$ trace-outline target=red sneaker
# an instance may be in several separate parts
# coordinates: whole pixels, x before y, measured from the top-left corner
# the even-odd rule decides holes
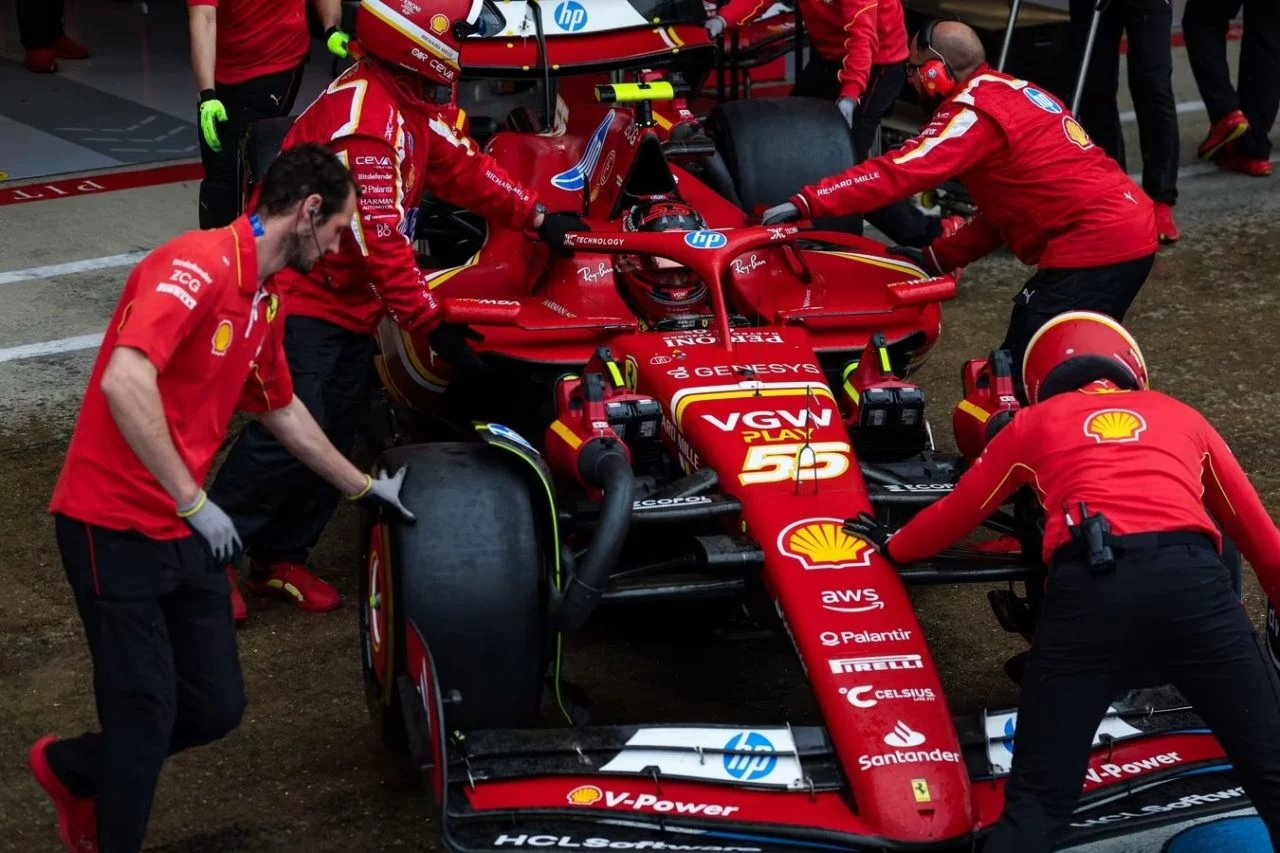
[[[54,54],[58,59],[79,60],[86,59],[91,56],[91,50],[68,37],[64,35],[51,46]]]
[[[69,853],[97,853],[98,847],[96,832],[96,801],[94,797],[82,798],[74,797],[53,772],[47,761],[46,750],[57,738],[52,735],[45,735],[36,741],[29,750],[28,765],[36,780],[52,800],[58,817],[59,837]]]
[[[247,619],[248,614],[246,604],[239,588],[234,566],[228,564],[226,571],[230,585],[230,595],[234,620],[237,625],[243,624]]]
[[[311,612],[325,612],[333,610],[341,605],[341,597],[333,586],[314,576],[302,564],[279,562],[262,567],[255,563],[251,564],[251,574],[245,585],[256,594],[289,601],[299,608]],[[265,580],[256,580],[254,574],[260,574],[263,568],[268,569],[270,573]]]
[[[1197,149],[1198,157],[1202,160],[1210,160],[1228,144],[1238,138],[1249,130],[1249,124],[1242,111],[1236,110],[1224,116],[1213,124],[1207,136]]]
[[[1266,177],[1271,175],[1273,171],[1273,165],[1269,160],[1246,157],[1237,153],[1233,148],[1227,150],[1221,162],[1221,167],[1227,170],[1239,172],[1254,177]]]
[[[57,71],[56,57],[54,51],[50,49],[35,49],[26,51],[23,64],[26,69],[34,73],[53,73]]]
[[[1155,219],[1160,243],[1174,243],[1180,238],[1180,233],[1173,218],[1172,206],[1164,203],[1155,202]]]

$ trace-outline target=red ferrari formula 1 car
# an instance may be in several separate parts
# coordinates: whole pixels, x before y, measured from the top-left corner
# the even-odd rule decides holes
[[[953,716],[906,586],[913,583],[1008,583],[990,596],[1000,624],[1027,637],[1034,628],[1042,580],[1035,509],[1015,502],[987,523],[1017,546],[956,549],[926,565],[893,567],[840,524],[861,510],[899,521],[950,489],[965,462],[935,451],[921,390],[909,380],[941,333],[941,303],[955,295],[955,280],[927,276],[874,241],[830,227],[758,226],[758,207],[784,200],[799,185],[849,165],[849,136],[832,105],[790,98],[722,104],[701,124],[680,108],[681,82],[715,61],[700,24],[701,12],[672,17],[675,6],[561,0],[558,4],[504,3],[511,32],[463,54],[471,86],[530,101],[498,117],[470,116],[472,131],[503,166],[554,210],[579,210],[593,229],[568,235],[569,258],[439,201],[425,204],[417,221],[446,323],[427,341],[384,323],[377,362],[388,403],[379,466],[408,469],[402,497],[418,518],[410,527],[385,516],[368,517],[359,609],[365,680],[373,720],[386,745],[407,751],[423,772],[448,850],[562,849],[975,851],[1000,811],[1017,715],[1008,710]],[[743,719],[731,726],[662,719],[643,725],[582,725],[561,676],[564,642],[605,605],[731,595],[790,635],[815,700],[817,719]],[[1258,822],[1217,742],[1173,690],[1139,686],[1118,697],[1096,737],[1079,812],[1062,849],[1179,852],[1210,848],[1205,835],[1257,830]],[[990,391],[993,412],[1012,391],[1006,360],[966,367],[966,388]],[[544,706],[564,713],[561,726],[542,726]]]

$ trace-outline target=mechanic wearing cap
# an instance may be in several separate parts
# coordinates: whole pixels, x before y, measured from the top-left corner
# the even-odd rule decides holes
[[[1049,318],[1069,309],[1095,310],[1121,320],[1150,272],[1158,247],[1152,201],[1089,137],[1059,101],[1035,86],[988,67],[978,35],[966,25],[950,21],[926,23],[912,43],[909,80],[925,101],[941,99],[928,126],[900,148],[801,190],[791,201],[767,210],[763,224],[871,210],[958,176],[975,202],[980,212],[956,233],[936,239],[922,252],[904,251],[932,275],[966,266],[1005,243],[1023,263],[1039,267],[1015,299],[1006,336],[999,348],[1009,350],[1016,366],[1031,335]]]
[[[199,224],[202,229],[226,226],[238,215],[240,189],[238,175],[240,141],[252,121],[288,115],[293,107],[311,49],[306,14],[306,0],[187,0],[192,68],[199,93],[198,120],[201,153],[205,174],[199,190]],[[341,0],[313,0],[326,34],[327,47],[336,55],[345,56],[346,36],[338,30]]]
[[[1021,369],[1031,404],[994,437],[951,492],[894,533],[866,513],[846,522],[845,530],[870,542],[892,562],[907,563],[928,557],[962,539],[1023,486],[1030,487],[1044,509],[1043,559],[1049,568],[1046,595],[1024,676],[1004,812],[983,849],[984,853],[1037,853],[1053,849],[1079,801],[1094,733],[1117,694],[1135,685],[1140,673],[1158,669],[1196,709],[1223,746],[1275,843],[1280,842],[1280,680],[1260,649],[1248,615],[1221,560],[1221,536],[1205,505],[1250,561],[1271,601],[1280,600],[1280,534],[1226,443],[1200,413],[1164,394],[1148,390],[1147,370],[1136,342],[1116,321],[1092,312],[1067,312],[1047,322],[1031,340]]]
[[[245,703],[225,566],[241,543],[232,521],[200,487],[236,410],[251,412],[301,461],[353,499],[369,499],[392,506],[411,519],[398,499],[403,472],[374,479],[354,467],[330,444],[294,391],[284,355],[279,302],[270,276],[287,266],[305,270],[336,246],[352,220],[356,203],[350,174],[328,150],[315,145],[298,147],[275,160],[264,178],[258,212],[221,229],[188,232],[151,251],[129,276],[93,368],[84,401],[50,505],[60,552],[92,655],[99,730],[68,739],[40,738],[29,751],[29,766],[56,806],[61,839],[70,852],[133,853],[141,848],[158,777],[167,755],[219,739],[238,726]]]
[[[359,422],[369,413],[374,382],[374,333],[384,311],[408,332],[430,334],[440,322],[440,304],[431,289],[443,279],[418,269],[412,239],[424,190],[487,218],[493,226],[534,230],[551,246],[561,246],[565,232],[589,229],[575,214],[546,213],[533,195],[456,129],[465,116],[448,101],[458,75],[461,40],[469,35],[501,33],[506,23],[490,0],[442,0],[394,6],[385,0],[363,0],[357,14],[353,52],[364,55],[303,112],[284,141],[285,148],[304,142],[324,143],[349,165],[360,191],[356,221],[342,237],[339,252],[308,273],[285,272],[280,277],[290,299],[284,344],[298,393],[338,448],[349,454]],[[296,462],[271,432],[251,422],[238,437],[210,492],[236,521],[252,559],[247,586],[259,595],[284,599],[307,611],[331,611],[342,603],[335,588],[307,571],[305,562],[337,505],[339,495]],[[248,612],[236,589],[232,565],[233,602],[239,622]]]
[[[797,77],[791,96],[819,98],[834,101],[851,130],[857,163],[866,159],[872,149],[880,122],[891,109],[905,83],[904,61],[909,57],[902,0],[799,0],[798,8],[811,39],[811,58]],[[927,216],[904,199],[868,213],[866,219],[895,242],[905,246],[922,247],[945,232],[955,231],[963,220],[958,217]],[[772,7],[770,0],[729,0],[707,23],[707,31],[713,39],[725,31],[738,31]]]

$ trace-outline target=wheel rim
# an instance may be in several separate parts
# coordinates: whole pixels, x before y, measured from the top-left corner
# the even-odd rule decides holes
[[[389,653],[386,610],[384,606],[386,591],[386,563],[383,532],[380,524],[374,524],[370,534],[368,563],[365,568],[368,593],[362,602],[362,608],[365,612],[365,627],[364,638],[367,660],[380,690],[385,694],[388,681],[386,677]]]

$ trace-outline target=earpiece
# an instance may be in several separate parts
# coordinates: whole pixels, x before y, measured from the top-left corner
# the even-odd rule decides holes
[[[930,93],[945,98],[953,92],[957,84],[954,74],[948,62],[931,44],[931,38],[934,27],[939,23],[939,19],[931,19],[925,23],[917,35],[917,45],[919,50],[932,52],[938,58],[928,60],[919,67],[923,87]]]

